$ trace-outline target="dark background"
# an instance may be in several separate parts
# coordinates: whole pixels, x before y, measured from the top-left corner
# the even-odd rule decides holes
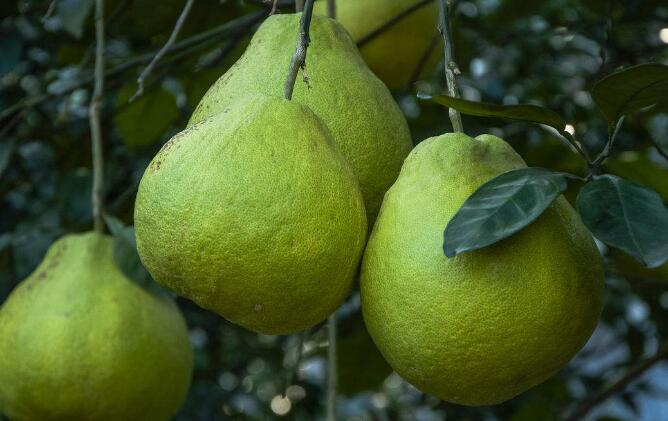
[[[65,233],[89,230],[92,225],[90,199],[91,169],[88,105],[91,96],[94,44],[92,0],[59,0],[52,9],[50,1],[1,1],[0,12],[0,302],[35,268],[52,242]],[[606,123],[594,108],[588,90],[594,82],[613,70],[642,62],[668,62],[668,4],[664,1],[478,0],[458,2],[454,21],[455,57],[463,73],[461,81],[464,98],[507,104],[534,103],[551,108],[570,120],[589,150],[599,152],[606,140]],[[134,196],[142,172],[161,145],[182,128],[205,90],[240,56],[255,26],[238,24],[238,18],[263,9],[242,1],[197,0],[178,39],[184,45],[162,59],[147,82],[145,94],[133,103],[127,101],[136,89],[136,77],[168,37],[185,2],[179,0],[107,0],[107,72],[102,122],[106,156],[105,181],[107,212],[131,225]],[[600,326],[585,349],[554,378],[507,403],[490,408],[468,408],[443,403],[410,387],[386,366],[364,334],[355,296],[340,313],[340,417],[351,420],[534,420],[557,419],[657,352],[668,335],[668,266],[648,272],[602,247],[607,265],[607,300]],[[296,337],[266,337],[245,331],[184,300],[178,300],[189,324],[195,355],[195,375],[189,396],[177,420],[270,419],[286,409],[287,401],[277,397],[283,390],[294,360]],[[668,164],[652,144],[668,144],[668,110],[656,106],[627,120],[607,167],[611,172],[643,182],[668,198]],[[585,169],[578,157],[544,127],[501,120],[463,117],[467,134],[492,133],[507,139],[531,165],[583,174]],[[590,411],[590,420],[668,420],[668,364],[657,362],[646,374]],[[291,406],[286,418],[305,420],[323,417],[324,404],[326,332],[317,329],[307,340],[305,354],[288,391]],[[446,108],[417,99],[412,91],[394,93],[410,123],[415,142],[451,130]],[[234,29],[231,36],[215,30],[223,25]],[[437,68],[432,84],[441,85],[441,72]]]

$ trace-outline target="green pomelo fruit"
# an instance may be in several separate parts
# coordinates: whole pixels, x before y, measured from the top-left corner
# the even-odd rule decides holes
[[[0,411],[14,421],[49,421],[53,420],[86,421],[168,420],[174,415],[185,397],[191,380],[192,356],[186,324],[180,312],[171,299],[154,295],[126,278],[115,265],[112,258],[112,238],[95,233],[87,233],[80,235],[69,235],[54,243],[37,269],[15,289],[0,310]]]
[[[357,44],[371,34],[383,28],[383,31],[360,46],[360,51],[364,59],[374,73],[392,90],[411,89],[410,83],[426,76],[435,68],[443,52],[438,30],[439,9],[436,0],[419,7],[395,23],[391,23],[392,20],[422,2],[421,0],[336,0],[336,19],[345,27]],[[323,16],[327,14],[326,0],[320,0],[315,3],[313,12]]]
[[[467,405],[488,405],[501,403],[544,381],[564,366],[584,344],[596,326],[603,302],[603,271],[600,255],[591,236],[572,207],[562,196],[532,224],[520,232],[490,247],[448,258],[443,254],[443,230],[464,201],[482,184],[501,173],[526,166],[524,162],[506,142],[487,134],[473,139],[461,134],[446,134],[423,142],[409,155],[396,182],[387,193],[364,256],[361,283],[362,308],[367,327],[377,346],[394,369],[416,387],[449,402]]]
[[[372,224],[386,190],[396,179],[404,159],[413,146],[405,119],[388,90],[368,68],[350,37],[337,22],[324,17],[314,15],[310,29],[311,44],[307,51],[306,66],[308,86],[299,75],[295,85],[294,99],[312,109],[329,128],[337,147],[350,164],[359,182],[366,206],[369,223]],[[240,98],[254,92],[282,97],[288,70],[296,45],[300,15],[272,15],[261,25],[244,54],[235,65],[214,84],[203,98],[188,124],[193,125],[221,111]]]
[[[348,164],[336,149],[330,133],[315,114],[297,102],[263,96],[250,96],[208,119],[191,126],[170,140],[151,162],[141,181],[135,206],[135,223],[138,249],[144,264],[158,282],[235,323],[252,330],[268,334],[285,334],[301,330],[322,321],[339,306],[351,288],[364,245],[367,231],[364,206],[357,182]]]

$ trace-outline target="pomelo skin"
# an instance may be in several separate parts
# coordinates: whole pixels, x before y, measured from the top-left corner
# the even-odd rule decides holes
[[[0,310],[0,412],[13,421],[119,421],[138,420],[161,421],[171,419],[185,398],[191,380],[192,354],[186,324],[176,305],[171,299],[154,295],[126,278],[112,261],[112,238],[93,232],[79,235],[68,235],[54,243],[37,269],[13,291]]]
[[[409,155],[396,182],[388,192],[364,255],[361,279],[361,293],[364,318],[371,336],[391,366],[408,381],[421,390],[449,402],[474,406],[499,404],[548,379],[572,358],[593,332],[602,309],[604,280],[601,258],[592,238],[571,206],[561,197],[533,224],[513,236],[487,248],[447,258],[442,249],[444,228],[465,200],[483,183],[504,172],[526,166],[524,162],[506,142],[486,134],[473,139],[463,134],[447,134],[425,140]]]
[[[313,16],[310,29],[311,43],[307,51],[306,68],[309,84],[303,82],[301,72],[296,82],[293,99],[309,107],[327,125],[339,150],[348,161],[359,182],[366,207],[370,227],[380,206],[384,194],[397,177],[404,159],[410,151],[413,145],[405,118],[387,88],[368,68],[347,32],[337,22],[322,16]],[[192,115],[189,125],[195,124],[219,112],[251,92],[281,97],[291,59],[294,53],[301,14],[272,15],[266,19],[253,37],[244,55],[207,92]]]
[[[392,90],[404,90],[412,88],[411,83],[423,57],[431,49],[431,53],[423,67],[421,74],[417,75],[417,81],[427,77],[436,66],[443,53],[442,40],[438,39],[438,22],[439,17],[438,2],[434,0],[420,7],[360,47],[361,54],[372,71]],[[419,3],[422,0],[336,0],[336,18],[350,34],[356,43],[360,41],[373,32],[386,25],[397,16]],[[314,13],[327,16],[327,0],[318,0],[314,6]],[[435,38],[439,40],[437,45],[432,45]]]
[[[135,206],[135,225],[138,249],[143,262],[157,281],[179,294],[243,327],[266,334],[285,334],[298,331],[322,321],[340,305],[350,290],[362,254],[367,232],[364,206],[357,182],[348,164],[337,150],[327,129],[313,112],[297,102],[263,96],[246,97],[218,114],[188,128],[170,140],[151,162],[141,181]]]

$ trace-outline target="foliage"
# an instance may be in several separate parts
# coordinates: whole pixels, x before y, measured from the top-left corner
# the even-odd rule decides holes
[[[668,167],[657,146],[668,149],[668,106],[645,107],[656,100],[632,102],[630,106],[608,105],[606,82],[625,87],[608,74],[649,62],[667,62],[668,52],[658,35],[668,19],[668,8],[663,0],[627,1],[552,0],[543,2],[470,0],[458,2],[454,24],[455,56],[461,69],[464,100],[504,105],[528,104],[551,110],[574,127],[583,150],[594,157],[607,146],[610,129],[622,114],[629,114],[610,151],[613,159],[633,149],[644,159],[643,171],[661,173]],[[59,0],[49,14],[50,0],[0,1],[0,302],[33,270],[55,239],[66,233],[86,231],[92,225],[89,194],[91,189],[90,144],[87,110],[91,92],[93,25],[89,0]],[[183,3],[179,0],[157,3],[143,0],[107,1],[107,76],[103,114],[107,213],[130,227],[137,183],[150,159],[172,134],[182,129],[206,87],[234,62],[257,19],[258,7],[243,1],[198,0],[177,42],[177,48],[160,62],[147,82],[144,102],[159,95],[170,100],[163,119],[145,118],[142,127],[122,128],[123,114],[133,106],[119,99],[168,37]],[[643,357],[652,354],[668,334],[668,284],[643,280],[642,274],[622,275],[613,256],[608,254],[608,298],[602,321],[591,342],[559,376],[501,406],[473,408],[445,404],[421,394],[392,374],[374,390],[339,399],[341,418],[411,420],[415,419],[522,420],[555,418],[622,374]],[[195,380],[177,420],[266,419],[277,417],[270,404],[283,390],[287,372],[283,356],[295,350],[296,338],[259,336],[232,325],[180,298],[179,303],[186,316],[195,353]],[[587,165],[547,126],[495,118],[464,117],[464,125],[469,136],[490,132],[509,141],[531,166],[588,176]],[[317,328],[306,342],[305,354],[292,388],[287,391],[293,405],[288,416],[295,420],[321,417],[324,394],[324,361],[320,353],[326,334]],[[593,411],[592,419],[655,419],[657,375],[650,374]],[[451,130],[444,107],[415,98],[414,92],[397,92],[396,97],[408,117],[415,142]],[[127,133],[145,129],[155,141],[133,149],[126,147]],[[355,322],[359,304],[354,297],[338,315],[342,326]],[[445,91],[440,73],[425,81],[433,93]],[[649,97],[665,92],[663,82],[643,90]],[[653,65],[650,73],[662,81],[664,71]],[[582,184],[572,180],[566,193]],[[608,20],[612,30],[605,34]]]

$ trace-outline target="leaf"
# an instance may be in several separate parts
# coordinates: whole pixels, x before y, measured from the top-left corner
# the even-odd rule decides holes
[[[128,101],[136,91],[136,84],[133,83],[125,86],[119,93],[117,100],[117,110],[115,121],[116,127],[124,139],[127,147],[134,149],[145,148],[155,143],[171,126],[179,114],[176,99],[173,94],[160,87],[152,90],[147,90],[140,96],[130,103]]]
[[[105,215],[105,219],[107,226],[114,237],[113,244],[113,257],[116,264],[127,277],[145,287],[152,283],[150,275],[141,262],[139,255],[137,251],[134,230],[134,226],[126,226],[119,220],[109,215]]]
[[[631,67],[612,74],[597,82],[592,89],[592,97],[610,125],[614,125],[622,116],[638,111],[643,108],[668,101],[668,66],[656,63],[651,63]]]
[[[500,105],[488,103],[470,101],[453,97],[446,95],[440,95],[432,96],[423,92],[419,92],[417,97],[438,103],[457,110],[464,114],[478,116],[503,118],[513,120],[523,121],[547,125],[554,128],[560,132],[563,132],[567,124],[566,122],[560,115],[553,111],[536,105]]]
[[[577,199],[577,207],[585,224],[598,239],[625,252],[651,268],[661,266],[668,258],[668,211],[659,194],[643,186],[613,175],[604,175],[589,182],[582,189]]]
[[[483,248],[510,236],[524,228],[536,220],[567,187],[567,180],[571,175],[536,167],[530,167],[507,172],[485,183],[469,197],[448,224],[445,231],[444,252],[449,258],[463,252]]]
[[[61,20],[63,28],[72,35],[77,38],[81,38],[86,20],[92,9],[94,4],[94,0],[59,0],[57,3],[56,15]]]

